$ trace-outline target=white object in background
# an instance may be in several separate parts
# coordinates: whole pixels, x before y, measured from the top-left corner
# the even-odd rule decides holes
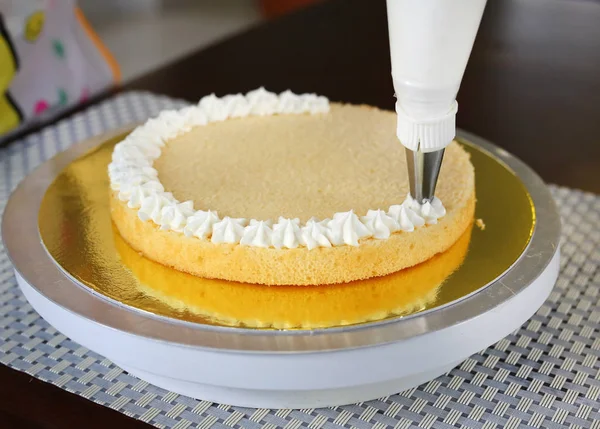
[[[393,83],[397,99],[396,106],[398,117],[397,132],[400,142],[406,147],[414,151],[431,152],[445,148],[455,136],[455,117],[457,110],[456,97],[482,16],[486,0],[387,0],[387,8]]]

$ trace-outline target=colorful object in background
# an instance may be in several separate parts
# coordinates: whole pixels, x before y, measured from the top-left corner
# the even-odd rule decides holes
[[[265,17],[269,19],[277,17],[288,13],[309,5],[322,1],[323,0],[260,0],[260,7],[262,12]]]
[[[65,55],[65,50],[63,45],[61,41],[59,40],[53,40],[52,42],[52,46],[55,56],[60,59],[64,59]]]
[[[73,105],[86,101],[90,96],[116,84],[120,78],[119,68],[116,62],[90,26],[74,0],[7,0],[0,3],[0,139],[30,123],[46,119]]]
[[[0,18],[0,134],[7,130],[14,128],[21,122],[21,115],[19,110],[14,103],[7,92],[7,90],[17,71],[19,62],[14,49],[11,43],[6,30]]]
[[[35,115],[39,115],[46,111],[50,106],[50,104],[45,100],[40,100],[35,103],[34,110]]]
[[[27,41],[31,42],[35,42],[39,36],[43,28],[45,17],[44,11],[39,10],[32,13],[27,19],[25,26],[24,37]]]

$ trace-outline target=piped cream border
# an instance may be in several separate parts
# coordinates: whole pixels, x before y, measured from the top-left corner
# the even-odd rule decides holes
[[[361,238],[373,237],[377,239],[385,239],[397,231],[409,232],[426,224],[433,224],[446,213],[439,198],[421,205],[408,195],[402,204],[390,206],[388,210],[369,210],[366,216],[357,216],[353,211],[337,213],[330,219],[320,220],[313,218],[302,225],[299,220],[280,217],[277,221],[225,217],[221,219],[215,211],[194,210],[192,201],[180,202],[164,189],[153,166],[154,161],[161,155],[161,150],[170,140],[196,127],[233,118],[287,114],[328,114],[329,102],[325,97],[312,94],[297,95],[288,90],[278,95],[260,88],[245,94],[228,95],[220,98],[212,94],[201,99],[199,103],[179,110],[164,111],[157,117],[138,127],[121,142],[116,145],[108,168],[111,189],[117,193],[119,199],[138,212],[138,217],[143,221],[151,221],[164,230],[169,230],[217,243],[226,243],[262,247],[288,248],[305,247],[310,250],[315,248],[345,245],[359,246]]]

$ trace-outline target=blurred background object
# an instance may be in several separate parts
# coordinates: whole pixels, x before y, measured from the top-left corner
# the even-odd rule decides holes
[[[273,18],[316,3],[324,1],[325,0],[259,0],[261,11],[264,17],[269,18]]]
[[[4,140],[20,130],[51,119],[68,109],[107,89],[116,86],[121,80],[125,82],[246,29],[266,19],[277,17],[321,0],[102,0],[0,0],[0,140]]]
[[[6,136],[32,123],[42,121],[66,109],[86,101],[90,96],[116,84],[120,77],[119,66],[89,24],[74,0],[1,0],[0,5],[0,136]]]
[[[248,28],[262,20],[260,6],[257,0],[102,0],[77,0],[80,6],[94,28],[120,65],[124,82],[129,80]]]
[[[126,0],[77,0],[80,6],[94,28],[120,64],[124,82],[131,79],[244,30],[267,19],[271,19],[325,0]]]

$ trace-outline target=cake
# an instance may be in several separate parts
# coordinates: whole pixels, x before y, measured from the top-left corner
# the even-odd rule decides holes
[[[137,128],[115,147],[109,170],[111,189],[111,216],[120,235],[132,248],[156,262],[199,277],[268,285],[327,285],[383,276],[419,264],[450,248],[472,223],[475,205],[474,170],[467,153],[456,141],[447,146],[434,201],[421,204],[408,196],[408,178],[404,151],[395,134],[395,113],[368,106],[333,103],[315,94],[271,93],[261,88],[244,95],[206,96],[198,104],[175,111],[166,111]]]

